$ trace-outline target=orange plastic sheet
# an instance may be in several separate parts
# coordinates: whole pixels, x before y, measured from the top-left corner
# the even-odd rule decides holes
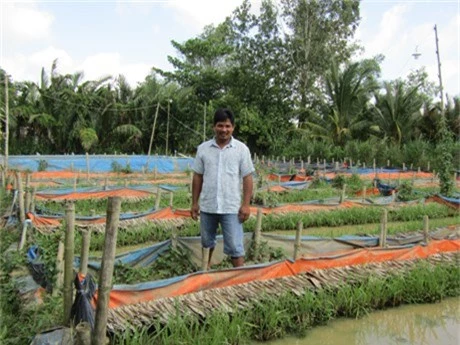
[[[192,217],[191,216],[190,210],[181,209],[173,210],[171,207],[167,207],[151,213],[139,218],[144,219],[151,220],[172,219]],[[27,213],[27,217],[32,220],[33,225],[38,228],[43,228],[50,227],[48,228],[59,227],[61,224],[62,218],[50,217],[40,215],[36,215],[32,213]],[[106,216],[90,219],[78,219],[74,222],[79,226],[91,225],[100,224],[106,224]],[[137,219],[135,218],[127,218],[121,220]]]
[[[112,190],[89,192],[78,192],[63,194],[54,194],[36,193],[36,200],[53,200],[57,201],[70,200],[76,200],[99,199],[104,199],[110,197],[135,198],[146,198],[155,195],[151,192],[139,190],[126,188]]]
[[[325,269],[330,268],[398,260],[422,259],[432,255],[444,252],[455,252],[460,250],[460,240],[440,240],[431,242],[426,246],[418,246],[393,249],[382,249],[378,248],[366,249],[357,249],[344,252],[337,252],[315,257],[303,258],[293,262],[287,260],[270,265],[254,267],[246,267],[221,271],[202,272],[189,275],[178,281],[152,289],[144,290],[123,288],[118,290],[116,285],[110,293],[109,302],[109,308],[116,308],[124,305],[133,304],[205,290],[225,287],[255,281],[265,280],[295,275],[318,269]],[[98,298],[96,293],[93,303]]]
[[[425,203],[436,202],[434,203],[439,203],[441,204],[457,210],[460,210],[460,205],[457,204],[444,199],[437,195],[435,195],[425,199]]]
[[[311,177],[298,175],[299,174],[286,174],[282,175],[276,174],[269,174],[267,177],[268,180],[273,181],[287,182],[292,181],[304,182],[312,179]]]
[[[378,188],[374,187],[375,188],[367,189],[366,192],[366,196],[373,196],[380,195],[380,192]],[[364,195],[362,190],[361,190],[357,192],[356,191],[355,196],[362,196]]]

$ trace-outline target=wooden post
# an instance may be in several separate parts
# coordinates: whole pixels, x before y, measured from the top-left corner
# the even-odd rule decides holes
[[[278,174],[278,185],[282,184],[281,183],[281,175]]]
[[[393,204],[396,200],[396,193],[394,189],[391,191],[391,197],[392,197],[391,201]]]
[[[74,258],[74,240],[75,210],[75,206],[73,202],[69,202],[71,203],[66,204],[65,210],[66,228],[65,238],[64,257],[64,283],[63,288],[64,296],[63,300],[64,304],[64,314],[63,316],[64,324],[67,325],[70,323],[71,315],[71,308],[73,301],[73,288],[74,272],[73,268]]]
[[[170,191],[169,194],[169,205],[172,209],[173,207],[173,203],[174,195],[173,191]]]
[[[437,170],[433,169],[432,176],[432,182],[434,182],[436,177],[436,171]],[[455,184],[455,179],[454,182]]]
[[[30,207],[31,193],[30,188],[26,188],[25,193],[25,202],[24,200],[25,213],[29,212],[30,211]]]
[[[21,237],[20,241],[18,245],[18,249],[19,251],[22,250],[25,244],[27,236],[27,233],[28,223],[30,223],[30,219],[27,223],[25,220],[22,224],[22,230]]]
[[[428,161],[427,166],[427,170],[429,173],[430,169],[430,161]]]
[[[310,165],[311,161],[311,159],[310,154],[307,158],[307,165]]]
[[[108,177],[105,177],[104,184],[104,190],[107,190],[108,188]]]
[[[406,169],[406,165],[403,161],[402,166],[402,170],[405,171]]]
[[[337,160],[335,163],[335,171],[337,172],[339,169],[339,163]]]
[[[53,296],[57,296],[63,287],[64,277],[64,242],[61,240],[59,240],[58,247],[56,263],[56,283],[54,288],[53,289]]]
[[[70,171],[73,172],[74,170],[74,164],[72,161],[70,164]]]
[[[305,161],[301,160],[301,170],[305,169],[304,168],[304,162]]]
[[[112,285],[112,279],[114,267],[116,245],[119,220],[121,205],[121,197],[111,197],[108,198],[105,235],[103,255],[101,265],[98,287],[98,294],[95,318],[95,325],[92,337],[92,345],[96,345],[105,344],[106,338],[106,331],[108,312],[109,295]]]
[[[73,186],[73,191],[76,192],[77,188],[77,177],[74,177]]]
[[[176,250],[177,246],[178,231],[177,227],[173,227],[171,233],[171,247]]]
[[[154,180],[158,179],[157,178],[157,169],[155,166],[154,171]]]
[[[161,197],[162,192],[161,188],[157,186],[157,190],[155,202],[155,210],[159,210],[160,207]]]
[[[301,239],[303,227],[303,223],[300,219],[297,224],[296,236],[295,238],[293,261],[297,260],[300,252],[301,243]]]
[[[424,237],[424,241],[427,245],[429,242],[429,217],[426,215],[424,215],[423,220],[423,227]]]
[[[257,209],[256,228],[255,226],[254,237],[254,248],[256,252],[259,248],[260,244],[261,233],[262,223],[262,218],[263,212],[262,214],[262,210],[260,207]]]
[[[32,190],[32,194],[31,197],[29,210],[30,212],[35,213],[35,201],[37,188],[35,185]]]
[[[386,245],[387,233],[387,225],[388,213],[387,209],[384,209],[381,216],[380,233],[379,246],[383,248],[384,248],[388,245]]]
[[[365,185],[362,189],[362,201],[364,202],[366,198],[367,191],[367,187]]]
[[[80,262],[80,272],[84,275],[86,276],[87,272],[90,244],[91,234],[91,230],[83,230],[81,231],[82,237],[81,251]]]
[[[376,161],[374,157],[373,162],[373,168],[375,174],[376,172]]]
[[[202,259],[201,270],[203,271],[207,271],[208,269],[209,260],[209,256],[210,248],[204,248],[203,246],[202,251]]]
[[[346,190],[347,185],[345,184],[343,184],[343,185],[340,198],[339,202],[340,204],[344,202],[345,198]]]
[[[390,167],[390,160],[387,160],[387,167]]]
[[[412,172],[413,168],[413,163],[411,163],[410,165],[410,169]]]
[[[86,153],[86,166],[87,170],[86,168],[87,172],[86,170],[87,177],[87,181],[89,182],[90,170],[89,155],[87,151]]]
[[[25,216],[24,197],[24,193],[23,189],[21,176],[20,172],[16,172],[16,176],[18,195],[19,217],[20,223],[23,224],[25,220]]]
[[[421,172],[421,168],[419,167],[418,166],[417,173],[420,173]]]

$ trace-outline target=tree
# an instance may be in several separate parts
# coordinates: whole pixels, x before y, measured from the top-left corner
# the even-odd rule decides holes
[[[418,128],[421,118],[421,109],[423,100],[418,93],[418,87],[408,87],[401,79],[391,83],[387,82],[384,83],[385,93],[375,93],[376,103],[374,117],[376,132],[390,139],[398,146],[412,138],[416,137],[417,133],[414,129]]]
[[[324,0],[320,1],[300,0],[282,0],[283,10],[283,18],[291,32],[286,33],[287,52],[290,64],[288,69],[292,80],[293,96],[297,103],[297,118],[301,124],[308,120],[308,110],[315,102],[317,98],[321,98],[321,91],[318,87],[318,82],[328,69],[333,59],[339,64],[348,60],[357,46],[349,43],[353,36],[359,22],[359,1],[353,0]]]
[[[341,69],[335,61],[332,62],[331,69],[327,74],[325,80],[325,88],[327,98],[323,107],[324,115],[320,113],[311,112],[311,121],[306,122],[303,127],[312,137],[321,138],[325,140],[331,140],[336,145],[344,145],[347,139],[353,138],[353,134],[359,136],[364,129],[365,133],[371,125],[367,116],[370,108],[369,104],[372,94],[378,87],[376,79],[380,69],[377,60],[362,60],[364,61],[347,64]]]

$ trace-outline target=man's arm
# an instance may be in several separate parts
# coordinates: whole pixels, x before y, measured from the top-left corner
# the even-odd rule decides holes
[[[199,197],[201,193],[203,181],[203,175],[196,173],[193,174],[192,185],[192,202],[191,213],[192,219],[196,220],[198,219],[199,211]]]
[[[253,191],[253,180],[252,173],[250,173],[243,178],[243,199],[241,207],[240,207],[238,216],[241,223],[242,223],[248,219],[250,215],[250,203]]]

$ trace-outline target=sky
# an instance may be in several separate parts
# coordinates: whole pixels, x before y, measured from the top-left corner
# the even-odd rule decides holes
[[[0,68],[5,69],[14,81],[28,81],[39,82],[42,68],[49,74],[53,60],[57,59],[58,72],[62,74],[83,72],[86,80],[96,80],[107,75],[115,76],[123,74],[132,87],[143,81],[153,67],[168,70],[173,69],[166,57],[178,55],[171,44],[171,40],[183,42],[200,34],[205,25],[218,24],[240,4],[241,0],[119,0],[80,1],[68,0],[0,0]],[[364,48],[364,52],[354,58],[357,60],[383,54],[385,59],[382,65],[382,80],[392,80],[404,77],[413,70],[425,67],[431,81],[439,85],[434,26],[437,25],[443,91],[451,96],[460,95],[460,0],[408,1],[384,0],[362,0],[360,7],[361,21],[355,37]],[[252,1],[254,8],[258,8],[261,1]],[[414,59],[413,53],[420,53],[419,59]]]

